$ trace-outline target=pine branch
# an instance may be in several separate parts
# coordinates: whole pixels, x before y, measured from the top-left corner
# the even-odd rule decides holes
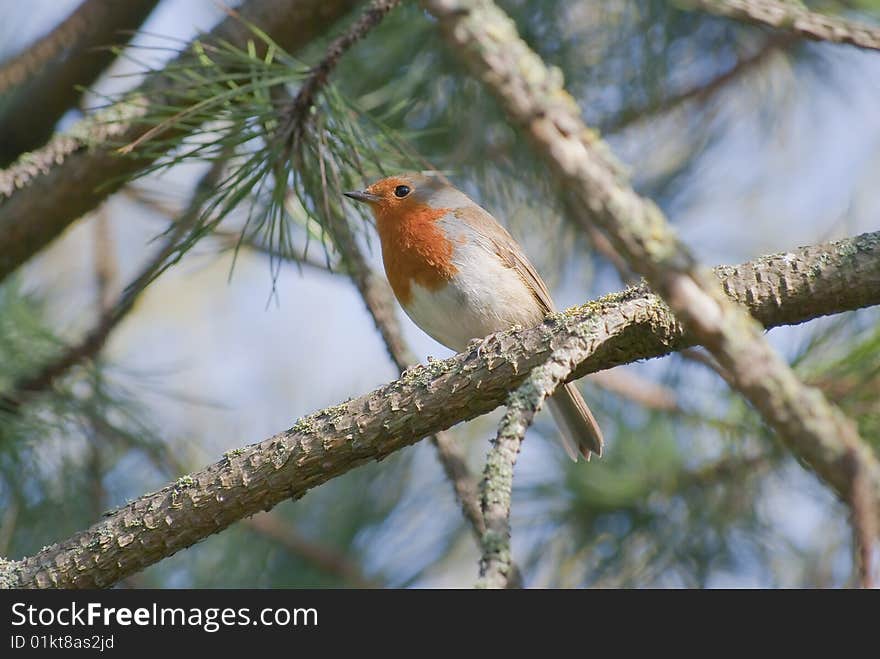
[[[550,70],[519,36],[515,23],[490,0],[423,0],[423,5],[438,19],[441,31],[453,51],[494,94],[512,123],[524,129],[537,152],[548,164],[560,187],[574,195],[585,216],[604,231],[617,252],[658,292],[695,339],[709,351],[731,376],[733,386],[757,409],[788,449],[811,466],[818,476],[846,496],[853,484],[841,481],[841,462],[857,458],[863,471],[880,476],[880,462],[859,435],[857,426],[817,389],[803,384],[767,341],[761,326],[740,306],[724,295],[709,271],[702,267],[670,228],[661,210],[652,201],[640,197],[628,184],[604,142],[582,122],[578,106],[564,88],[558,70]]]
[[[175,93],[174,76],[170,72],[191,61],[194,42],[163,70],[149,77],[132,95],[133,100],[121,103],[96,117],[84,120],[70,135],[58,135],[38,151],[26,154],[10,167],[0,172],[0,281],[51,241],[76,219],[91,210],[133,176],[149,167],[159,155],[152,153],[141,158],[121,158],[115,150],[119,143],[133,143],[150,128],[135,120],[153,106],[161,107],[173,98],[173,104],[196,103],[190,96]],[[255,35],[243,21],[253,24],[272,35],[276,42],[288,50],[299,50],[319,35],[355,5],[355,0],[247,0],[237,12],[220,23],[206,37],[199,37],[198,42],[227,42],[244,50]],[[182,135],[194,128],[178,126],[167,134]],[[257,54],[261,56],[266,44],[256,43]]]
[[[400,4],[401,0],[373,0],[361,16],[346,32],[331,43],[321,61],[313,70],[309,77],[300,88],[294,98],[287,105],[283,112],[281,136],[286,141],[294,141],[301,135],[317,96],[322,88],[326,86],[330,75],[346,52],[378,25],[389,12]]]
[[[80,87],[89,87],[113,61],[117,54],[109,47],[121,40],[127,42],[156,6],[159,0],[131,0],[124,2],[109,0],[84,0],[80,6],[54,30],[0,68],[0,94],[5,95],[0,120],[0,166],[6,166],[22,153],[44,144],[52,133],[55,125],[65,112],[73,107],[82,93]],[[126,31],[129,36],[124,38],[121,31]]]
[[[97,323],[80,342],[66,348],[57,358],[46,364],[37,372],[16,382],[10,391],[0,395],[0,405],[6,412],[15,411],[31,397],[48,389],[72,368],[98,355],[115,329],[132,309],[140,295],[166,265],[169,258],[174,254],[180,237],[186,233],[199,215],[203,203],[221,176],[225,161],[217,160],[200,179],[197,183],[188,206],[174,223],[171,232],[163,245],[127,288],[120,294],[119,298],[100,315]]]
[[[513,566],[510,544],[510,515],[514,468],[525,434],[543,403],[570,374],[574,365],[590,353],[587,345],[575,340],[562,345],[552,353],[546,362],[532,370],[527,379],[508,398],[506,411],[487,457],[481,489],[482,512],[486,528],[481,540],[483,552],[480,564],[480,577],[477,588],[508,588]]]
[[[0,565],[0,584],[9,587],[105,587],[219,531],[237,521],[289,498],[298,499],[312,488],[370,460],[378,460],[430,434],[494,409],[554,352],[559,360],[567,357],[557,346],[565,345],[585,358],[572,370],[572,379],[617,365],[664,355],[694,345],[695,339],[686,335],[662,301],[644,287],[635,287],[550,317],[535,328],[492,335],[476,350],[409,370],[398,380],[365,395],[301,419],[293,428],[258,443],[227,453],[223,460],[182,478],[158,492],[148,494],[112,512],[96,525],[32,556]],[[880,232],[761,258],[743,265],[716,269],[724,290],[768,327],[805,322],[819,316],[880,304]],[[848,466],[838,462],[828,479],[844,500],[852,493],[852,474]],[[880,471],[872,462],[863,474],[873,502],[880,502]]]
[[[866,49],[880,50],[880,28],[841,18],[833,17],[811,11],[799,2],[780,0],[677,0],[673,3],[687,9],[696,9],[717,15],[794,34],[800,37],[812,40],[851,45]]]

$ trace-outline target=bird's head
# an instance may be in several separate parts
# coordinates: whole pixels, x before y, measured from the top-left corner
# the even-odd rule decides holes
[[[428,175],[417,173],[407,173],[384,178],[360,191],[344,192],[345,196],[369,205],[378,222],[404,222],[410,219],[441,210],[446,211],[457,209],[472,203],[465,195],[449,184],[444,177],[437,175]]]

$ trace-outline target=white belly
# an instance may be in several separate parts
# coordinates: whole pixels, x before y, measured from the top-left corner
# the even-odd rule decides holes
[[[453,263],[459,271],[445,287],[433,291],[411,282],[411,299],[404,309],[413,322],[438,342],[457,352],[463,351],[471,340],[517,325],[528,327],[538,324],[544,315],[530,290],[515,271],[502,265],[496,258],[488,258],[480,247],[458,246],[453,256]]]

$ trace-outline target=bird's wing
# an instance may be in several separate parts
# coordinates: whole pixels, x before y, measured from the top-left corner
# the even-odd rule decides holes
[[[470,226],[477,233],[487,241],[487,246],[494,250],[504,264],[514,270],[529,288],[545,314],[556,311],[548,288],[534,267],[529,261],[518,244],[502,226],[485,210],[475,204],[473,206],[455,210],[455,215]]]

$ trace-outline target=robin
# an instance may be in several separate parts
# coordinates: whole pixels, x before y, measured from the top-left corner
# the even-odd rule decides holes
[[[438,342],[457,352],[463,351],[472,340],[517,325],[533,327],[555,309],[546,285],[514,239],[488,212],[441,177],[418,174],[405,174],[385,178],[360,191],[344,193],[347,197],[369,205],[376,220],[386,275],[397,300],[414,323]],[[574,383],[567,383],[548,399],[548,405],[561,432],[567,454],[576,462],[579,453],[589,460],[591,452],[601,457],[603,446],[602,432]]]

